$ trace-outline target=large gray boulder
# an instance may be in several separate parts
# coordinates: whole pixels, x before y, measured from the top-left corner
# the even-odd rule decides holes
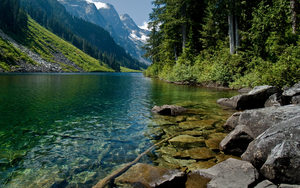
[[[249,143],[254,139],[252,131],[246,126],[244,125],[239,125],[223,139],[220,144],[220,150],[224,151],[224,153],[229,154],[235,155],[239,156],[244,153],[244,152],[247,148]]]
[[[257,171],[252,165],[252,164],[246,161],[237,160],[237,159],[230,158],[225,161],[218,164],[208,169],[204,169],[192,171],[191,174],[198,174],[204,178],[212,180],[207,184],[207,188],[233,188],[231,187],[239,188],[243,188],[247,187],[253,183],[257,180],[259,175]]]
[[[241,125],[246,125],[252,132],[254,137],[256,137],[262,133],[267,129],[273,125],[283,121],[286,121],[296,116],[300,115],[300,106],[296,105],[286,105],[288,106],[275,107],[263,108],[261,109],[247,110],[241,113],[239,117],[238,124]]]
[[[226,130],[232,130],[237,126],[239,122],[239,118],[242,112],[238,112],[234,113],[230,118],[228,118],[226,122],[223,126]]]
[[[274,106],[278,107],[283,105],[282,104],[281,95],[278,93],[274,93],[276,94],[271,95],[267,100],[264,105],[266,107],[270,107]]]
[[[226,129],[230,129],[235,128],[232,132],[228,134],[225,138],[220,144],[220,149],[224,151],[225,153],[229,154],[240,155],[246,150],[248,146],[251,141],[273,125],[277,123],[286,121],[296,116],[300,116],[300,106],[296,105],[286,105],[288,106],[274,107],[264,108],[251,110],[247,110],[243,112],[239,112],[234,114],[233,116],[228,119],[224,126]]]
[[[300,95],[300,82],[299,82],[292,87],[285,90],[282,94],[282,100],[284,105],[291,104],[291,103],[295,104],[299,104],[299,97],[295,97]]]
[[[146,188],[152,188],[160,186],[172,186],[172,185],[177,183],[181,183],[184,185],[185,181],[181,180],[184,176],[184,173],[178,170],[172,170],[160,167],[157,167],[146,164],[138,163],[130,168],[130,169],[123,174],[117,178],[115,180],[115,184],[119,187],[125,187]]]
[[[185,112],[186,112],[187,109],[183,107],[174,105],[164,105],[162,106],[155,106],[152,108],[152,112],[155,113],[162,115],[176,116],[181,114]]]
[[[295,183],[300,183],[300,143],[299,141],[289,140],[284,140],[283,142],[275,146],[272,150],[266,161],[263,165],[260,171],[267,178],[271,180],[282,182]],[[299,128],[300,130],[300,125]]]
[[[254,187],[255,188],[277,188],[277,186],[268,180],[265,180],[261,182]]]
[[[300,183],[300,141],[300,115],[297,116],[274,125],[268,129],[263,133],[253,140],[249,145],[246,151],[242,156],[242,159],[251,162],[254,166],[258,168],[262,174],[270,180],[276,182],[281,182],[294,184],[295,183]]]
[[[232,108],[238,110],[253,109],[260,108],[264,107],[264,105],[267,99],[272,95],[276,93],[281,92],[280,91],[277,87],[264,85],[266,86],[258,86],[254,88],[249,93],[241,95],[239,95],[229,98],[223,98],[218,100],[217,103],[224,106]]]

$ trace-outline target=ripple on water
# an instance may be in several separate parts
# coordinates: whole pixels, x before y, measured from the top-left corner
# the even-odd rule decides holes
[[[152,106],[166,104],[180,104],[190,109],[189,120],[222,119],[230,113],[222,111],[215,103],[216,99],[233,95],[234,93],[182,86],[173,85],[145,78],[140,74],[80,74],[76,75],[44,74],[22,75],[0,75],[0,98],[2,102],[0,109],[0,186],[9,187],[50,187],[55,184],[64,187],[88,187],[92,185],[115,169],[127,162],[134,160],[138,154],[145,150],[154,143],[166,137],[166,133],[177,132],[176,126],[181,121],[186,121],[187,117],[182,118],[154,116],[151,112]],[[142,158],[141,162],[160,165],[164,162],[158,147],[157,150]],[[168,154],[164,158],[180,164],[191,164],[186,159],[172,158],[172,155]],[[213,126],[220,131],[220,122]],[[209,132],[201,133],[209,137]],[[163,147],[169,147],[166,143]]]

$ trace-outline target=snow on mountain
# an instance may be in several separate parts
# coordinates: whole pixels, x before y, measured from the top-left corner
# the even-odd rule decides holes
[[[91,0],[85,0],[89,3],[93,3],[96,7],[98,9],[104,8],[105,9],[109,9],[109,7],[106,3],[98,2]]]
[[[100,26],[109,32],[117,44],[124,48],[131,56],[146,64],[151,64],[149,60],[144,58],[143,55],[145,52],[141,47],[145,44],[148,38],[149,31],[146,30],[139,27],[128,14],[121,15],[115,10],[114,6],[108,3],[104,3],[99,0],[57,0],[62,4],[63,4],[68,12],[73,15]]]

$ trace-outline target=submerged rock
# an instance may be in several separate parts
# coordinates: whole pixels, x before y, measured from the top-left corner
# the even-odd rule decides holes
[[[215,157],[215,153],[211,151],[211,150],[204,147],[200,147],[202,148],[194,148],[186,150],[180,151],[177,152],[174,156],[174,157],[179,158],[189,158],[199,160],[207,160],[212,158]]]
[[[169,140],[169,143],[175,146],[180,147],[187,148],[194,147],[198,147],[205,146],[205,142],[204,138],[200,137],[196,137],[187,135],[179,135]]]
[[[219,150],[219,145],[221,141],[225,138],[227,134],[223,133],[215,133],[211,134],[207,137],[209,138],[205,140],[205,143],[208,148],[212,150]]]
[[[209,130],[214,128],[213,125],[213,123],[216,121],[214,120],[207,120],[203,121],[187,121],[179,123],[179,127],[185,130],[190,130],[194,129],[201,130]]]
[[[296,116],[296,117],[286,121],[283,121],[271,127],[252,141],[249,145],[246,151],[241,158],[250,162],[259,169],[261,168],[260,172],[266,177],[271,180],[278,182],[293,183],[300,183],[300,170],[299,172],[300,166],[300,115]]]
[[[245,150],[247,149],[248,145],[254,138],[252,131],[246,126],[244,125],[239,125],[223,139],[220,144],[220,149],[225,152],[223,153],[230,154],[231,154],[239,156],[244,153]]]
[[[209,179],[211,179],[207,185],[208,188],[218,188],[223,187],[221,188],[243,187],[247,187],[253,183],[257,180],[259,175],[257,171],[252,165],[252,164],[248,162],[230,158],[225,161],[214,166],[208,169],[207,169],[192,171],[191,174],[198,174],[204,178]]]
[[[219,99],[217,103],[223,106],[229,107],[238,110],[252,109],[265,107],[264,106],[264,105],[267,99],[272,95],[279,92],[280,91],[277,87],[264,85],[266,86],[258,86],[246,94],[234,96],[235,97]]]
[[[160,167],[156,167],[146,164],[138,163],[130,168],[130,169],[123,174],[117,178],[115,180],[115,184],[120,187],[131,186],[133,187],[150,188],[161,186],[165,184],[169,184],[176,183],[180,183],[184,184],[184,173],[178,170],[172,170]]]
[[[152,108],[152,112],[162,115],[176,116],[181,114],[185,112],[186,112],[187,109],[183,107],[174,105],[165,105],[161,106],[155,106]]]

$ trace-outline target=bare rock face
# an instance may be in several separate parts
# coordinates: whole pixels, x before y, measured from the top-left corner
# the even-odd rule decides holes
[[[242,188],[247,187],[251,184],[255,182],[258,178],[259,175],[257,171],[252,165],[252,164],[246,161],[237,160],[237,159],[230,158],[225,161],[218,164],[208,169],[197,170],[193,171],[188,175],[190,176],[194,174],[198,174],[203,177],[201,178],[211,179],[207,185],[207,188],[233,188],[231,187]]]
[[[261,182],[254,187],[255,188],[277,188],[277,186],[268,180],[265,180]]]
[[[266,101],[270,96],[276,93],[280,92],[280,91],[277,87],[264,85],[266,86],[258,86],[256,87],[248,93],[247,94],[239,95],[229,98],[223,98],[218,100],[217,103],[224,106],[238,110],[254,109],[259,108],[263,108]]]
[[[227,130],[232,130],[237,126],[239,122],[239,118],[242,112],[237,112],[235,113],[229,118],[228,119],[224,125],[222,126]]]
[[[283,142],[275,146],[272,150],[266,161],[260,170],[263,175],[267,178],[271,180],[282,182],[295,183],[299,183],[300,185],[300,178],[299,180],[300,174],[300,142],[296,141],[288,140],[284,140]]]
[[[285,90],[282,94],[282,96],[283,104],[285,105],[293,103],[294,104],[299,104],[299,97],[295,97],[300,95],[300,82],[294,85],[294,86],[290,88]]]
[[[251,162],[254,166],[258,168],[262,174],[270,180],[277,182],[281,182],[295,184],[299,184],[300,182],[300,140],[300,115],[293,118],[279,123],[274,125],[268,129],[263,133],[253,140],[249,145],[246,151],[242,156],[242,159]]]
[[[278,93],[271,95],[267,100],[264,105],[266,107],[270,107],[274,106],[277,107],[282,106],[282,104],[281,95]]]
[[[296,105],[286,105],[288,106],[275,107],[263,108],[261,109],[249,110],[242,112],[239,118],[238,124],[242,125],[246,125],[252,132],[254,137],[256,137],[262,133],[267,129],[273,125],[280,122],[289,120],[290,119],[298,115],[300,115],[300,107]]]
[[[231,154],[239,156],[244,153],[244,152],[247,148],[249,143],[254,139],[252,131],[246,126],[244,125],[239,125],[223,139],[220,144],[220,150],[224,151],[224,153],[229,154]]]
[[[162,106],[155,106],[152,108],[152,112],[155,113],[162,115],[176,116],[181,114],[187,111],[186,110],[184,107],[173,105],[164,105]]]
[[[115,184],[119,187],[125,187],[146,188],[152,188],[160,186],[167,186],[178,185],[183,184],[182,188],[183,187],[185,182],[184,173],[178,170],[172,170],[160,167],[156,167],[146,164],[138,163],[130,168],[129,170],[117,178],[115,180]]]

